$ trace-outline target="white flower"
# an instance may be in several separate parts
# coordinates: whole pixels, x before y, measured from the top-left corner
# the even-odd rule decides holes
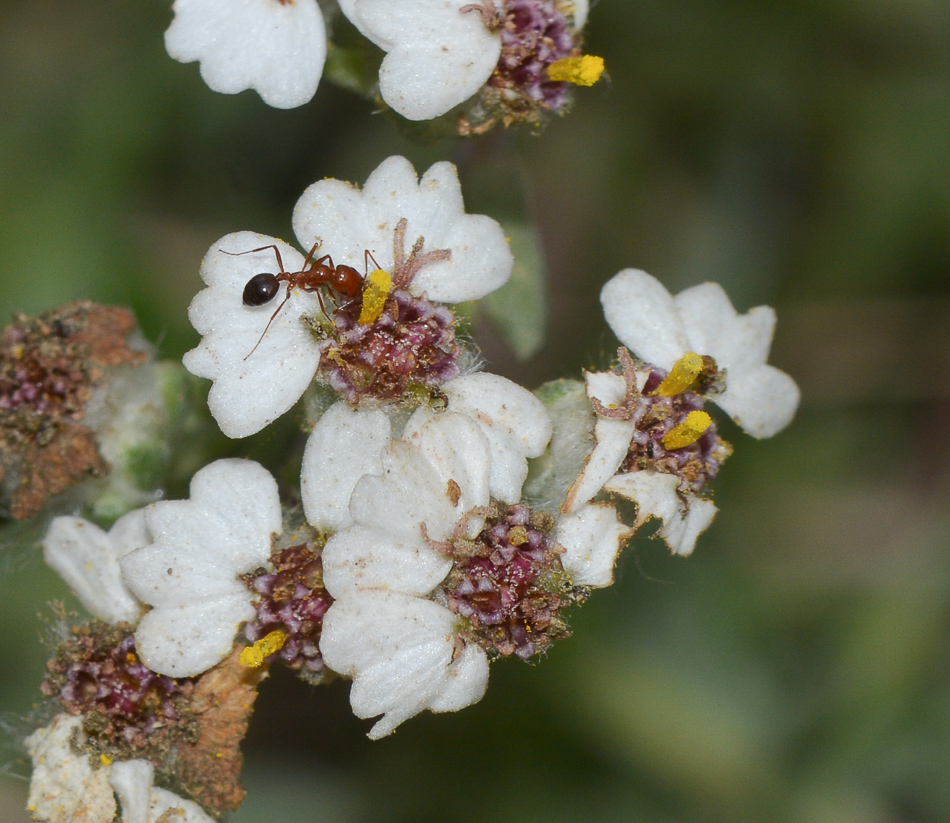
[[[774,310],[766,306],[756,307],[744,315],[738,315],[721,286],[714,283],[705,283],[685,290],[674,297],[653,277],[643,271],[626,269],[607,282],[600,293],[606,320],[621,342],[644,361],[669,371],[676,361],[689,352],[713,357],[720,371],[725,371],[725,391],[712,399],[746,431],[757,438],[771,437],[789,424],[798,406],[800,395],[797,385],[787,374],[766,363],[776,320]]]
[[[25,743],[33,764],[28,803],[34,820],[46,823],[98,823],[166,823],[171,820],[181,823],[211,823],[211,818],[195,803],[152,785],[154,768],[149,761],[138,759],[125,762],[105,763],[94,769],[89,762],[89,756],[75,752],[71,743],[76,735],[82,736],[82,717],[59,714],[47,727],[39,729],[27,738]],[[117,817],[116,794],[120,800],[121,814]]]
[[[389,415],[380,409],[352,410],[342,401],[330,408],[316,424],[304,452],[301,486],[305,514],[311,524],[325,531],[336,531],[354,525],[349,509],[350,498],[358,480],[365,474],[382,475],[381,454],[393,436]],[[490,493],[498,499],[512,504],[518,500],[528,470],[527,459],[540,456],[551,437],[551,422],[542,403],[525,389],[502,377],[487,373],[474,373],[454,379],[443,386],[450,412],[466,415],[476,423],[488,442],[490,451]],[[406,424],[403,437],[411,442],[417,440],[425,423],[439,414],[422,405],[415,411]]]
[[[482,428],[466,415],[449,411],[425,421],[409,440],[394,440],[380,455],[381,473],[364,475],[356,485],[349,506],[355,525],[330,537],[323,551],[324,580],[328,591],[336,598],[325,618],[321,646],[328,667],[353,679],[350,701],[355,713],[362,718],[384,715],[369,732],[372,739],[387,735],[405,720],[426,709],[436,712],[455,711],[481,699],[488,682],[488,655],[483,647],[460,633],[466,622],[451,607],[453,592],[442,585],[456,564],[448,552],[435,547],[478,538],[491,513],[492,447]],[[590,507],[559,524],[557,539],[564,541],[563,568],[574,585],[608,585],[614,560],[627,531],[610,508]],[[502,487],[512,482],[521,469],[513,465],[494,472]],[[528,517],[527,508],[514,506],[515,516]],[[528,532],[522,527],[522,543]]]
[[[341,181],[323,180],[309,187],[295,207],[294,229],[303,247],[309,250],[320,241],[318,256],[331,255],[335,265],[348,264],[363,272],[365,251],[369,251],[383,270],[392,273],[400,221],[409,245],[422,236],[425,250],[448,250],[450,258],[431,261],[417,270],[407,289],[414,297],[425,293],[431,301],[451,303],[476,299],[502,286],[509,278],[514,262],[500,225],[486,216],[465,214],[456,170],[450,163],[435,163],[419,181],[410,163],[402,157],[390,157],[372,173],[362,190]],[[242,253],[272,245],[278,248],[285,271],[298,272],[303,268],[304,256],[281,241],[246,231],[226,236],[212,246],[202,263],[201,276],[209,286],[193,299],[188,316],[203,339],[197,348],[185,354],[184,363],[191,373],[214,380],[208,404],[223,433],[238,438],[257,432],[292,407],[315,376],[325,345],[300,318],[313,317],[324,320],[316,294],[294,288],[286,305],[273,317],[287,293],[283,282],[273,300],[258,306],[243,305],[243,290],[250,279],[258,273],[279,271],[273,248],[250,254]]]
[[[141,614],[143,606],[123,582],[119,560],[127,554],[150,543],[151,539],[145,524],[144,510],[140,509],[123,515],[107,533],[94,524],[81,518],[65,516],[54,519],[43,541],[44,556],[48,565],[58,572],[90,613],[111,623],[123,621],[134,624]]]
[[[254,617],[251,592],[237,577],[266,563],[270,555],[273,535],[281,532],[282,522],[277,486],[270,474],[256,462],[227,458],[208,465],[192,478],[190,500],[160,502],[145,508],[146,525],[155,542],[123,557],[122,572],[127,586],[140,600],[154,607],[141,620],[135,632],[136,649],[143,662],[153,671],[176,677],[194,676],[214,665],[230,653],[240,624]]]
[[[443,114],[476,94],[486,83],[498,65],[503,49],[504,3],[473,3],[462,0],[340,0],[341,9],[366,37],[387,52],[380,68],[379,80],[382,99],[397,112],[410,120],[427,120]],[[580,30],[586,18],[587,0],[573,2],[573,29]],[[495,12],[502,16],[490,23]]]
[[[170,56],[182,62],[200,61],[201,74],[207,85],[215,91],[232,94],[251,88],[257,91],[266,104],[279,108],[293,108],[307,103],[315,94],[323,69],[327,49],[325,27],[317,0],[175,0],[173,7],[175,18],[165,35],[166,48]]]

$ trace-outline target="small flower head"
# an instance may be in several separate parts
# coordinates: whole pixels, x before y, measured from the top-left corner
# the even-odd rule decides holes
[[[369,733],[374,739],[390,733],[399,723],[423,710],[454,711],[479,700],[487,685],[489,658],[512,655],[527,658],[545,650],[553,640],[568,633],[561,613],[568,604],[585,599],[588,585],[608,585],[620,542],[628,533],[613,514],[613,523],[587,511],[572,519],[560,523],[519,503],[507,505],[491,498],[493,481],[504,488],[522,474],[517,461],[493,466],[495,453],[483,429],[467,415],[450,411],[430,418],[403,439],[391,442],[380,455],[380,474],[367,474],[357,482],[349,506],[355,525],[330,537],[323,551],[324,573],[327,589],[336,599],[325,617],[322,649],[330,668],[354,679],[351,695],[352,708],[361,718],[384,714]],[[520,433],[516,424],[510,434],[516,441]]]
[[[719,285],[707,284],[686,290],[673,299],[655,279],[642,272],[626,269],[606,284],[601,295],[609,325],[646,365],[639,368],[625,347],[619,353],[622,374],[607,372],[586,374],[587,391],[596,415],[595,446],[563,504],[564,512],[574,511],[603,489],[634,500],[638,506],[637,527],[652,515],[663,520],[659,533],[675,554],[690,555],[699,534],[711,523],[717,508],[706,496],[708,486],[732,448],[719,437],[716,426],[703,406],[709,398],[730,413],[739,424],[756,437],[770,436],[788,424],[798,404],[798,388],[789,376],[765,363],[775,320],[774,311],[764,306],[739,317]]]
[[[175,742],[190,739],[194,730],[188,719],[187,699],[193,688],[192,682],[157,674],[143,664],[136,653],[135,638],[126,623],[114,628],[98,620],[73,629],[70,637],[62,643],[48,664],[49,674],[42,688],[45,695],[57,698],[69,714],[82,717],[83,728],[88,738],[95,743],[95,751],[112,759],[127,759],[138,756],[157,756]]]
[[[239,4],[228,0],[175,0],[173,7],[175,18],[165,35],[166,48],[170,56],[182,62],[200,61],[202,79],[215,91],[232,94],[248,89],[255,89],[266,104],[279,108],[293,108],[307,103],[315,94],[323,69],[327,49],[325,27],[317,0],[248,0]]]
[[[270,569],[248,574],[243,578],[255,595],[254,606],[257,616],[245,626],[245,635],[260,652],[260,658],[250,665],[280,661],[312,682],[319,682],[325,668],[319,646],[324,615],[334,600],[324,588],[322,562],[318,552],[305,543],[275,551],[270,558]]]
[[[439,4],[421,4],[400,0],[343,0],[341,9],[368,38],[387,52],[380,69],[380,96],[398,113],[411,120],[428,120],[439,116],[464,103],[458,120],[461,134],[481,133],[500,123],[538,122],[545,114],[563,112],[568,103],[570,84],[592,85],[602,73],[602,60],[580,54],[580,32],[586,19],[587,3],[555,0],[488,0],[472,3],[465,0],[452,0]]]
[[[138,366],[146,360],[146,353],[131,348],[126,338],[136,329],[134,318],[128,310],[83,301],[67,304],[33,319],[20,316],[0,334],[0,489],[4,506],[16,520],[37,515],[48,498],[89,477],[104,474],[108,468],[99,451],[96,435],[86,420],[89,405],[121,366]]]
[[[255,433],[291,407],[317,375],[352,403],[397,401],[417,387],[426,394],[458,376],[460,348],[455,339],[455,317],[444,304],[476,299],[502,286],[511,274],[513,260],[500,225],[486,216],[465,214],[457,175],[451,163],[436,163],[420,180],[406,159],[392,156],[375,170],[362,189],[340,181],[324,180],[312,185],[301,197],[294,212],[294,228],[300,242],[311,252],[307,258],[279,240],[245,232],[224,237],[207,254],[200,273],[209,287],[197,295],[188,312],[194,327],[205,336],[200,345],[185,356],[185,365],[192,373],[215,380],[209,396],[210,409],[224,432],[235,438]],[[274,285],[260,301],[246,299],[245,291],[266,265]],[[348,270],[344,290],[332,289],[331,271]],[[376,268],[362,281],[359,272],[371,259]],[[351,291],[350,271],[359,281]]]

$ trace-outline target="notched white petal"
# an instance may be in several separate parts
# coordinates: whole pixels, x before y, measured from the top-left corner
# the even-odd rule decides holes
[[[597,494],[608,480],[616,474],[628,451],[635,428],[635,421],[597,417],[594,429],[596,444],[577,479],[568,491],[561,510],[568,514],[574,512]],[[606,407],[619,406],[625,397],[626,385],[623,377],[612,372],[593,373],[584,372],[588,396],[599,401]]]
[[[248,89],[255,89],[266,104],[279,108],[293,108],[307,103],[315,94],[322,72],[326,55],[326,31],[317,0],[295,0],[285,3],[274,0],[246,0],[238,4],[230,0],[176,0],[173,6],[175,18],[165,36],[166,48],[170,56],[182,62],[200,61],[201,76],[210,88],[218,92],[232,94]]]
[[[92,769],[88,757],[72,751],[71,740],[74,733],[81,734],[82,718],[64,713],[56,716],[50,725],[36,731],[25,740],[25,746],[32,760],[33,767],[28,800],[33,819],[50,823],[112,823],[116,813],[116,804],[107,768]]]
[[[435,603],[399,593],[372,589],[341,598],[332,605],[325,618],[321,646],[327,666],[353,679],[350,698],[354,713],[363,718],[383,715],[369,733],[372,740],[390,734],[400,723],[426,709],[453,710],[479,700],[484,691],[483,667],[476,658],[465,656],[453,661],[455,615]]]
[[[255,614],[249,590],[237,581],[231,595],[218,595],[211,599],[177,607],[155,608],[143,617],[135,632],[137,653],[148,668],[159,673],[175,677],[187,677],[199,674],[215,665],[231,653],[235,637],[242,623],[252,619]]]
[[[243,291],[248,281],[258,273],[278,273],[279,267],[273,246],[279,251],[285,271],[300,271],[305,258],[299,252],[276,238],[247,231],[227,235],[213,245],[202,262],[200,273],[208,287],[196,295],[189,308],[189,320],[203,337],[198,347],[186,353],[182,362],[191,373],[215,381],[209,393],[209,408],[224,433],[230,437],[244,437],[259,431],[293,406],[313,379],[320,357],[318,342],[301,317],[319,314],[320,306],[316,294],[294,290],[286,304],[274,315],[286,296],[286,286],[282,283],[275,298],[261,306],[244,306]]]
[[[784,429],[791,421],[799,405],[800,391],[794,380],[787,374],[769,365],[762,365],[752,370],[728,373],[726,392],[716,398],[717,404],[733,418],[746,432],[757,438],[769,438]]]
[[[448,484],[415,445],[395,440],[382,454],[383,472],[381,476],[365,475],[356,484],[350,503],[350,514],[357,525],[388,532],[401,539],[415,541],[421,539],[421,525],[425,524],[428,537],[434,540],[446,540],[460,516],[452,502]]]
[[[116,522],[108,533],[89,521],[76,517],[59,517],[53,520],[43,542],[44,557],[49,565],[60,574],[86,609],[95,616],[112,623],[123,621],[134,624],[141,614],[143,606],[122,580],[120,561],[126,554],[149,543],[151,539],[146,529],[143,510],[136,510],[125,515]]]
[[[688,350],[688,339],[671,295],[657,279],[640,270],[625,269],[606,283],[601,292],[601,301],[607,322],[619,340],[644,361],[668,370]]]
[[[614,581],[614,566],[620,550],[636,530],[621,522],[614,506],[592,504],[580,507],[574,514],[558,518],[556,540],[566,550],[561,559],[562,565],[569,573],[574,584],[599,588],[611,585]]]
[[[637,529],[650,517],[658,517],[663,523],[658,532],[673,553],[684,556],[690,555],[694,549],[697,538],[712,522],[717,510],[711,501],[687,493],[683,500],[677,492],[680,480],[674,475],[645,471],[616,475],[604,485],[606,489],[636,502],[638,507]]]
[[[487,81],[497,64],[501,51],[501,39],[497,32],[491,33],[477,13],[462,13],[461,9],[470,4],[463,0],[426,0],[420,3],[409,0],[356,0],[351,15],[362,32],[388,53],[380,69],[380,89],[382,97],[394,110],[411,120],[424,120],[439,116],[470,97]]]
[[[349,511],[350,498],[358,480],[365,474],[381,475],[382,471],[381,454],[392,438],[389,416],[380,409],[354,409],[341,400],[324,413],[313,429],[304,451],[301,478],[301,492],[304,509],[308,522],[319,529],[332,532],[348,528],[354,522]]]

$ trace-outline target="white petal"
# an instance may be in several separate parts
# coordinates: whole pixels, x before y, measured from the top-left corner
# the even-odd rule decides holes
[[[239,622],[253,617],[250,592],[237,577],[256,568],[269,559],[273,535],[281,531],[281,509],[275,481],[265,469],[252,461],[228,459],[214,462],[197,473],[191,482],[191,500],[158,502],[147,508],[144,516],[155,543],[130,553],[122,561],[123,576],[130,589],[143,601],[155,607],[141,621],[136,631],[137,648],[145,663],[156,672],[184,677],[205,670],[229,653]]]
[[[607,322],[619,340],[645,362],[667,370],[689,350],[689,342],[672,298],[667,290],[651,275],[639,270],[625,269],[606,283],[601,292],[601,301]]]
[[[173,7],[176,16],[165,36],[166,49],[172,57],[182,62],[201,61],[201,75],[210,88],[221,93],[236,93],[252,87],[266,103],[277,108],[292,108],[308,102],[315,94],[326,56],[326,37],[323,19],[317,0],[297,0],[286,4],[272,0],[176,0]]]
[[[336,601],[325,616],[321,645],[325,660],[330,668],[353,679],[350,698],[354,713],[363,718],[385,715],[368,734],[373,740],[391,733],[400,723],[427,708],[453,710],[477,701],[483,694],[486,680],[483,666],[470,655],[453,662],[456,615],[433,602],[398,593],[376,590],[368,590]]]
[[[95,616],[112,623],[123,621],[135,624],[141,614],[142,605],[123,582],[119,561],[126,554],[151,542],[146,530],[143,510],[137,510],[120,517],[108,534],[92,523],[77,517],[59,517],[53,520],[43,542],[44,556],[48,564],[61,575],[85,607]]]
[[[461,8],[469,4],[464,0],[356,0],[352,16],[361,30],[387,53],[380,70],[380,91],[383,98],[394,110],[411,120],[424,120],[439,116],[470,97],[481,88],[495,69],[501,52],[501,36],[489,31],[478,13],[461,13]]]
[[[531,393],[506,378],[487,373],[476,373],[452,380],[443,387],[449,401],[449,411],[463,414],[473,419],[487,438],[491,454],[490,490],[493,496],[506,502],[515,503],[520,499],[522,487],[528,472],[527,457],[538,457],[543,451],[551,437],[552,423],[544,405]],[[408,421],[404,437],[414,442],[426,421],[438,415],[421,406]]]
[[[705,283],[682,291],[674,300],[684,326],[692,352],[713,356],[720,368],[732,373],[764,364],[768,355],[776,320],[774,310],[765,306],[756,307],[745,315],[738,315],[722,287],[714,283]]]
[[[351,515],[357,524],[389,533],[408,542],[414,542],[421,539],[423,523],[431,540],[444,540],[449,537],[461,513],[457,511],[451,500],[452,491],[432,465],[415,446],[396,440],[384,451],[382,456],[383,472],[381,476],[365,475],[358,481],[351,498],[350,509]]]
[[[316,424],[307,442],[303,458],[301,478],[301,495],[307,520],[316,528],[327,531],[339,531],[354,524],[349,509],[350,498],[357,482],[365,474],[381,475],[382,471],[381,452],[392,439],[389,415],[378,409],[351,409],[347,403],[340,401],[328,409]]]
[[[153,786],[154,768],[150,762],[140,759],[123,762],[115,762],[111,768],[111,783],[120,800],[121,812],[121,823],[212,823],[212,819],[193,801],[186,800],[169,791]],[[164,814],[171,809],[172,815]]]
[[[800,392],[796,383],[789,375],[769,365],[761,365],[756,368],[736,373],[731,370],[727,375],[727,390],[716,399],[716,403],[734,419],[746,432],[757,438],[771,437],[786,427],[794,416],[800,400]]]
[[[452,565],[452,561],[427,545],[421,540],[402,540],[385,532],[357,526],[336,534],[328,540],[322,555],[325,587],[333,597],[338,598],[360,589],[383,588],[413,595],[427,595],[444,579]]]
[[[452,482],[458,486],[457,491],[449,494],[450,498],[457,492],[459,498],[451,501],[457,517],[476,506],[487,506],[490,500],[490,479],[492,460],[489,442],[478,425],[466,415],[448,412],[432,418],[422,428],[417,437],[412,440],[440,476],[445,494]]]
[[[589,9],[589,5],[588,0],[574,0],[573,23],[575,30],[579,30],[583,28],[586,22]]]
[[[477,702],[483,697],[487,687],[489,672],[489,662],[486,652],[480,647],[474,644],[467,644],[453,661],[440,693],[434,696],[428,707],[432,712],[444,712],[457,711]]]
[[[391,273],[393,269],[395,228],[402,218],[407,220],[403,253],[408,254],[417,238],[424,237],[423,253],[437,249],[451,251],[451,259],[430,263],[419,270],[410,287],[412,293],[419,296],[424,290],[430,299],[439,302],[460,302],[479,298],[500,287],[509,279],[513,266],[513,258],[500,225],[486,216],[465,214],[456,168],[447,162],[435,163],[419,180],[411,164],[403,157],[395,156],[387,159],[370,175],[362,192],[354,186],[335,180],[323,180],[311,185],[300,198],[294,212],[294,231],[303,245],[307,246],[322,240],[321,253],[330,254],[335,264],[345,263],[363,271],[366,265],[365,254],[368,250],[378,266]]]
[[[209,286],[194,298],[189,308],[189,320],[203,338],[199,345],[183,357],[184,366],[195,375],[212,379],[214,383],[209,394],[209,408],[222,430],[228,437],[243,437],[255,433],[291,408],[312,380],[319,362],[318,341],[300,318],[306,315],[316,315],[321,311],[317,295],[295,290],[286,304],[274,317],[286,294],[286,286],[282,283],[275,298],[263,306],[245,307],[242,297],[245,285],[254,275],[264,272],[277,273],[279,269],[273,248],[247,254],[240,253],[272,245],[278,248],[286,271],[294,272],[303,269],[304,258],[297,250],[274,238],[252,232],[239,232],[225,236],[212,246],[202,262],[200,275]]]
[[[679,478],[673,475],[645,471],[616,475],[605,485],[606,489],[635,501],[638,506],[637,528],[650,516],[660,518],[663,524],[658,533],[666,542],[672,553],[684,556],[691,555],[698,537],[711,523],[717,510],[712,502],[690,494],[683,501],[677,492]]]
[[[119,799],[121,811],[121,823],[149,823],[149,808],[151,799],[154,768],[149,761],[141,759],[126,761],[117,761],[111,767],[110,781]]]
[[[156,672],[175,677],[187,677],[197,675],[215,665],[232,652],[234,639],[242,623],[253,618],[256,612],[251,604],[251,593],[245,586],[242,591],[236,587],[232,594],[175,608],[155,608],[143,617],[135,631],[136,651],[146,666]]]
[[[149,813],[149,823],[214,823],[214,819],[207,815],[197,803],[180,797],[172,792],[159,787],[153,787]],[[165,814],[170,811],[171,815]]]
[[[634,421],[597,417],[594,430],[596,445],[586,461],[583,470],[569,490],[562,508],[565,513],[572,513],[589,501],[618,470],[628,451],[635,428]],[[588,396],[598,400],[603,406],[614,407],[621,405],[626,393],[626,383],[623,377],[612,372],[591,373],[584,372]]]
[[[635,531],[621,522],[614,507],[598,505],[584,505],[573,514],[559,519],[557,525],[556,540],[566,550],[561,559],[562,565],[571,575],[574,584],[605,588],[614,582],[614,566],[620,550]]]
[[[116,803],[110,782],[108,768],[93,769],[88,762],[88,757],[74,753],[71,746],[71,739],[74,733],[81,733],[82,718],[60,713],[49,726],[36,731],[24,741],[33,763],[28,802],[34,820],[50,823],[112,823],[116,812]]]

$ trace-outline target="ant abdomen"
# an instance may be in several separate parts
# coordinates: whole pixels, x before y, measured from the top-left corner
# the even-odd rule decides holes
[[[259,273],[251,278],[244,287],[242,299],[245,306],[261,306],[271,301],[277,293],[279,286],[279,281],[277,276],[271,273]]]

